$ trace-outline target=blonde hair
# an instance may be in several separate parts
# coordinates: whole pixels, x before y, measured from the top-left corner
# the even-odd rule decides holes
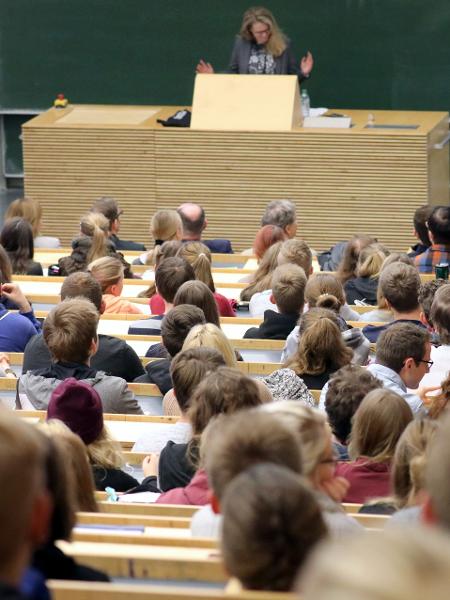
[[[447,600],[450,587],[450,542],[448,536],[433,528],[416,527],[408,527],[388,528],[381,532],[374,532],[369,535],[346,536],[328,543],[319,548],[302,572],[303,576],[299,583],[299,591],[303,600],[421,600],[428,598],[435,600]]]
[[[86,448],[80,437],[71,431],[62,421],[55,419],[51,419],[40,425],[41,430],[51,438],[58,452],[62,454],[66,468],[70,469],[73,474],[74,488],[72,492],[75,499],[75,507],[76,511],[96,512],[98,509],[95,497],[95,488],[93,476]]]
[[[110,256],[97,259],[89,264],[87,269],[99,283],[102,289],[102,294],[104,294],[114,285],[118,284],[124,278],[124,268],[120,260],[114,257],[108,257]]]
[[[280,419],[287,425],[293,429],[300,443],[303,467],[302,471],[305,476],[311,479],[320,463],[326,450],[331,437],[331,431],[324,413],[295,401],[286,400],[262,405],[262,410],[270,412]]]
[[[110,434],[106,427],[104,427],[99,437],[92,443],[86,446],[87,452],[91,465],[95,467],[102,467],[106,469],[119,469],[123,467],[125,463],[120,444]]]
[[[308,308],[313,308],[319,305],[323,308],[329,308],[334,309],[334,307],[324,305],[325,296],[327,296],[335,298],[338,304],[338,310],[346,303],[344,290],[342,284],[337,277],[329,273],[316,273],[311,275],[306,284],[305,291],[305,300],[308,304]]]
[[[20,217],[26,220],[31,225],[34,239],[38,236],[42,218],[42,207],[38,201],[28,197],[20,198],[13,201],[8,207],[5,214],[4,219],[5,222],[10,219],[16,217]]]
[[[330,310],[322,308],[313,308],[301,316],[299,328],[300,336],[298,348],[295,354],[285,365],[301,376],[303,373],[313,375],[321,374],[330,369],[336,370],[350,363],[354,352],[344,344],[339,326],[336,314]]]
[[[375,278],[379,276],[384,262],[389,253],[389,251],[383,246],[377,243],[373,243],[363,248],[359,255],[356,270],[356,275],[359,277],[366,277]]]
[[[427,453],[428,447],[438,428],[438,423],[434,420],[419,418],[410,422],[401,435],[396,447],[392,467],[392,483],[397,505],[400,508],[417,504],[417,493],[425,489],[425,470],[427,462]]]
[[[163,209],[156,212],[152,217],[150,227],[153,239],[158,243],[180,239],[180,234],[182,230],[182,221],[177,211],[173,210],[167,210]]]
[[[278,25],[272,13],[267,8],[261,7],[251,7],[244,13],[239,35],[242,38],[248,41],[254,41],[254,38],[251,29],[254,24],[258,22],[262,23],[268,26],[270,31],[270,36],[265,46],[266,46],[267,52],[276,57],[280,56],[285,50],[287,46],[285,37]]]
[[[215,292],[215,288],[211,270],[212,257],[209,248],[200,242],[193,241],[184,243],[178,251],[177,256],[184,259],[191,264],[194,270],[196,279],[206,284],[213,293]]]
[[[91,246],[87,255],[87,259],[86,261],[88,264],[101,257],[106,256],[108,252],[106,240],[109,232],[109,220],[101,213],[90,212],[82,217],[80,223],[80,230],[83,235],[92,238]]]
[[[277,242],[267,249],[262,258],[254,275],[253,280],[247,287],[242,290],[240,297],[241,301],[249,301],[254,294],[271,288],[272,275],[278,264],[278,256],[281,250],[282,242]]]
[[[237,367],[236,353],[224,333],[216,326],[210,323],[207,323],[202,325],[197,325],[191,329],[185,340],[182,349],[183,351],[189,349],[199,347],[208,347],[216,349],[222,354],[228,367]]]
[[[302,267],[307,277],[311,274],[312,268],[312,252],[308,245],[304,240],[288,239],[282,243],[278,258],[278,265],[289,263],[292,263]]]
[[[372,462],[390,462],[393,458],[396,446],[401,435],[413,418],[411,409],[405,400],[398,394],[382,387],[369,392],[359,406],[354,416],[352,430],[350,435],[349,454],[352,460],[363,457]]]

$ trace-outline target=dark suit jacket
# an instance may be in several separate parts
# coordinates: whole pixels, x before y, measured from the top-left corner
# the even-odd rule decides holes
[[[234,44],[228,70],[229,73],[242,74],[248,74],[248,68],[251,50],[252,46],[252,42],[245,40],[240,37],[237,37]],[[301,82],[306,79],[301,70],[299,64],[294,55],[289,41],[287,41],[287,46],[284,52],[279,57],[274,57],[276,74],[296,74]]]
[[[211,240],[202,240],[202,242],[209,248],[212,253],[221,253],[232,254],[233,250],[230,241],[226,239],[215,239]]]
[[[133,241],[121,240],[116,235],[112,235],[110,238],[114,245],[116,250],[142,251],[146,250],[145,246],[141,243],[137,243]]]

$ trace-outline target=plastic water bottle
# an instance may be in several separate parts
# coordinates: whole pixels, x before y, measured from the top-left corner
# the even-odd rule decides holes
[[[301,89],[301,104],[302,114],[303,118],[309,117],[310,113],[310,98],[308,92],[306,88]]]

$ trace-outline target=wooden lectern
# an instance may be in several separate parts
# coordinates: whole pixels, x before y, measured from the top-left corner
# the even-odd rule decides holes
[[[301,112],[298,79],[296,75],[242,75],[198,74],[195,80],[192,113],[191,129],[205,130],[242,131],[289,131],[301,125]]]

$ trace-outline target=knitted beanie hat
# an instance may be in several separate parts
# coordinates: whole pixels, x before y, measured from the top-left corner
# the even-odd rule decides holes
[[[62,382],[52,393],[47,412],[47,419],[58,419],[65,423],[73,432],[79,435],[83,442],[87,445],[95,441],[99,436],[103,429],[103,412],[101,400],[97,392],[91,385],[73,378],[68,378]]]

